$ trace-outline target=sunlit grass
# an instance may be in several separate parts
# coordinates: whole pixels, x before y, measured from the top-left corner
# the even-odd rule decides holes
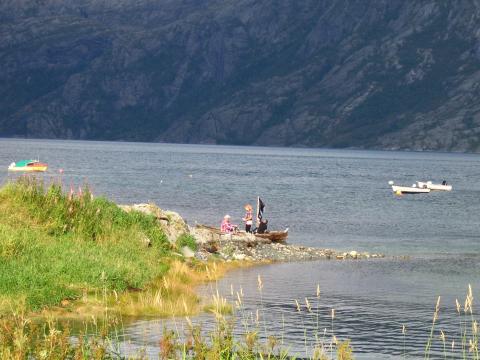
[[[48,186],[32,178],[24,177],[16,182],[8,184],[0,190],[0,273],[0,311],[9,309],[19,300],[24,301],[27,310],[40,310],[49,306],[61,305],[62,301],[79,299],[85,292],[90,293],[105,287],[110,291],[123,292],[130,289],[143,289],[149,282],[166,274],[169,266],[167,259],[171,246],[153,217],[138,212],[126,213],[104,198],[94,198],[87,188],[74,194],[64,193],[60,184],[53,183]],[[141,239],[147,235],[151,241],[151,246],[147,248]]]

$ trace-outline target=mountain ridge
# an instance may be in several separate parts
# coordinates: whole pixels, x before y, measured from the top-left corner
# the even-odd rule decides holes
[[[0,136],[105,140],[148,141],[221,144],[359,148],[480,152],[480,106],[475,102],[479,95],[480,71],[479,8],[474,1],[454,3],[399,1],[302,1],[282,0],[274,3],[253,1],[139,0],[103,1],[9,0],[0,5],[0,59],[4,70],[0,75]]]

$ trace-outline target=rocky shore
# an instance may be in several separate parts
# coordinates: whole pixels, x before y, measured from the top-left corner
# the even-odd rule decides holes
[[[358,252],[354,250],[347,252],[338,252],[334,250],[277,243],[259,243],[247,247],[229,244],[221,248],[214,254],[219,257],[227,261],[234,260],[259,261],[285,262],[290,261],[299,261],[318,260],[322,259],[329,260],[338,260],[379,258],[383,258],[384,254],[372,254],[365,252]],[[195,253],[195,257],[199,259],[206,260],[213,254],[202,247],[200,250]]]
[[[189,235],[194,238],[197,246],[195,250],[184,247],[179,249],[183,256],[206,261],[211,258],[219,258],[227,261],[278,262],[318,260],[322,259],[329,260],[355,260],[360,259],[383,258],[383,254],[353,251],[341,252],[334,250],[272,242],[266,239],[260,239],[252,235],[232,235],[228,234],[222,235],[215,234],[200,226],[189,226],[179,214],[171,211],[165,211],[153,204],[136,204],[134,205],[120,205],[124,211],[139,211],[155,216],[171,243],[177,245],[177,239],[183,235]],[[143,240],[148,246],[148,239]]]

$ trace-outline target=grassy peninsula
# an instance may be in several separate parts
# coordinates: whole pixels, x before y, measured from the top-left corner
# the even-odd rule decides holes
[[[205,264],[185,264],[176,253],[177,244],[169,242],[154,216],[135,211],[126,213],[114,203],[102,197],[94,197],[86,186],[76,189],[65,189],[59,179],[47,185],[33,177],[24,176],[3,186],[0,191],[0,257],[2,264],[0,268],[0,314],[8,313],[20,307],[28,312],[50,311],[56,310],[64,315],[74,314],[88,316],[95,314],[103,301],[102,294],[107,293],[108,304],[113,311],[127,315],[150,314],[163,315],[191,313],[198,300],[194,294],[192,285],[205,279]],[[192,240],[181,236],[178,245],[191,244]]]
[[[0,338],[0,358],[27,359],[98,359],[125,358],[118,348],[116,334],[122,333],[122,317],[131,315],[188,316],[203,309],[214,314],[215,331],[207,336],[199,327],[192,325],[184,343],[180,338],[184,335],[165,330],[160,342],[159,357],[165,359],[254,359],[261,358],[278,359],[292,358],[274,335],[262,340],[259,333],[261,312],[257,312],[256,325],[246,331],[244,339],[234,338],[235,317],[246,319],[242,304],[243,292],[238,293],[235,303],[228,301],[217,292],[208,304],[201,304],[195,293],[195,285],[205,281],[217,280],[228,269],[240,265],[223,262],[202,262],[182,257],[177,251],[183,246],[195,247],[195,241],[188,235],[179,236],[176,242],[169,240],[154,216],[137,211],[125,211],[112,202],[102,197],[94,197],[86,186],[68,191],[62,184],[60,178],[47,184],[33,177],[23,176],[17,180],[6,184],[0,190]],[[348,342],[339,342],[337,348],[345,360],[352,358]],[[71,333],[69,318],[83,321],[83,329]],[[327,359],[322,343],[322,356],[317,359]],[[145,358],[141,351],[132,358]],[[72,333],[78,341],[71,341]]]

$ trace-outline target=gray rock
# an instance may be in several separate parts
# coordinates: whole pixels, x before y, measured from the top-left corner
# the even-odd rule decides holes
[[[185,246],[181,248],[181,252],[184,257],[187,258],[191,258],[195,257],[195,252],[188,247],[186,246]]]
[[[167,237],[171,243],[175,243],[179,236],[186,234],[191,234],[188,226],[184,219],[177,213],[172,211],[164,211],[154,204],[148,203],[150,204],[142,203],[143,204],[125,205],[119,205],[123,210],[128,212],[131,211],[138,211],[147,214],[155,216],[157,219],[159,224],[165,233]]]
[[[236,260],[245,260],[247,256],[244,254],[240,253],[237,253],[233,254],[233,259]]]

